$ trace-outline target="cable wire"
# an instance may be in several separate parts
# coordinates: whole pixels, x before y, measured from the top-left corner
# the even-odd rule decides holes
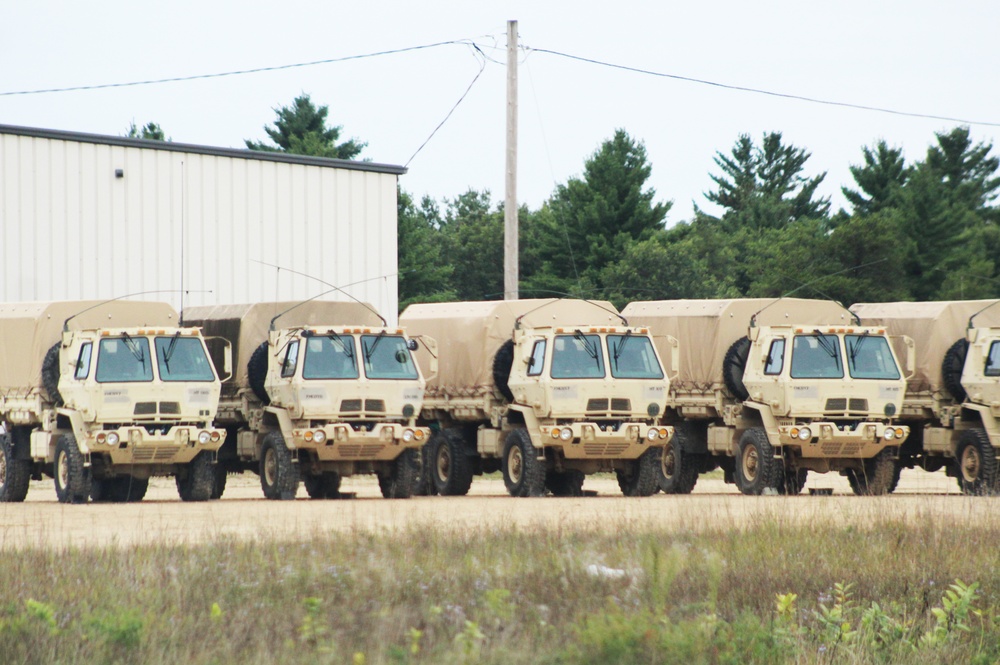
[[[32,95],[37,94],[92,90],[180,82],[234,76],[299,68],[402,53],[433,48],[448,45],[470,44],[479,50],[475,43],[469,40],[451,40],[429,44],[363,54],[298,63],[224,72],[128,82],[29,90],[0,92],[0,96]]]
[[[878,112],[909,117],[938,120],[972,125],[1000,127],[1000,122],[976,121],[952,117],[902,111],[880,107],[821,99],[748,87],[726,84],[708,80],[661,72],[607,62],[547,49],[524,48],[539,53],[547,54],[596,65],[664,78],[711,86],[724,89],[757,94],[818,104]]]
[[[483,60],[477,73],[461,96],[448,112],[444,118],[435,128],[411,156],[404,165],[404,168],[408,167],[411,162],[449,119],[453,113],[466,97],[485,69],[488,59],[476,44],[472,42],[471,46],[483,56]]]

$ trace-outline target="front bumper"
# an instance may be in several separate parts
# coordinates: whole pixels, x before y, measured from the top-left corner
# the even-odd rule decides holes
[[[319,461],[381,461],[394,460],[406,449],[420,449],[430,436],[430,429],[426,427],[409,426],[396,423],[383,423],[374,425],[370,430],[347,423],[339,423],[310,428],[297,428],[292,430],[292,440],[285,443],[291,448],[314,451]]]
[[[603,429],[596,423],[582,422],[563,425],[548,425],[540,427],[540,442],[543,447],[555,447],[561,450],[566,459],[636,459],[652,447],[663,447],[674,435],[674,427],[649,425],[642,423],[623,423],[616,429]],[[655,436],[650,438],[651,430]],[[568,430],[570,435],[564,434]]]
[[[152,434],[143,426],[129,426],[95,430],[88,433],[85,444],[91,455],[108,455],[113,465],[165,465],[190,463],[202,451],[216,452],[223,444],[226,437],[226,430],[216,428],[201,428],[189,425],[175,425],[164,431],[158,427]],[[207,434],[207,442],[203,443],[198,438],[203,433]]]
[[[858,458],[865,459],[874,457],[885,448],[900,446],[907,438],[910,430],[908,426],[890,425],[879,422],[860,422],[852,428],[846,427],[842,428],[835,423],[819,421],[800,425],[779,426],[779,442],[781,446],[793,446],[801,449],[801,456],[805,458]],[[799,436],[803,428],[808,428],[811,436],[804,439]],[[886,438],[886,430],[892,430],[892,438]]]

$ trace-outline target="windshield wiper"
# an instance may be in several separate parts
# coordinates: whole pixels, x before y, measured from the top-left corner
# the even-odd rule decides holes
[[[865,331],[859,336],[855,342],[854,346],[850,348],[850,360],[853,365],[859,352],[862,345],[869,335],[869,331]]]
[[[382,339],[387,335],[387,331],[383,330],[378,335],[374,341],[365,350],[365,358],[366,362],[370,364],[372,356],[375,350]]]
[[[176,346],[176,343],[182,333],[178,330],[171,339],[167,349],[164,350],[163,357],[164,365],[168,372],[170,371],[169,364]]]
[[[349,345],[338,335],[330,335],[328,338],[334,343],[347,358],[352,361],[354,361],[353,344]]]
[[[135,341],[128,334],[123,332],[122,339],[126,346],[135,358],[145,368],[145,363],[144,354],[142,350]]]
[[[839,358],[839,354],[837,351],[836,343],[831,342],[818,330],[814,330],[816,340],[820,346],[829,356],[835,360],[835,367],[840,371]]]
[[[598,357],[598,349],[596,344],[592,347],[587,338],[578,328],[574,333],[574,338],[582,342],[587,353],[595,362],[598,367],[600,366],[600,361]]]
[[[618,361],[622,354],[624,349],[632,334],[632,330],[628,330],[615,348],[613,355],[613,360],[615,364],[615,369],[617,372],[618,366]]]

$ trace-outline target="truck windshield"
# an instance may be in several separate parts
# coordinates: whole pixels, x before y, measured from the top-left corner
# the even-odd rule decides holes
[[[900,373],[893,357],[889,343],[885,337],[865,335],[845,335],[849,373],[853,378],[866,379],[887,379],[896,380],[900,378]]]
[[[578,331],[573,335],[557,335],[554,340],[554,349],[551,362],[551,377],[558,379],[566,378],[571,379],[603,378],[605,374],[603,349],[598,335],[586,335]]]
[[[840,349],[840,342],[838,336],[815,333],[810,335],[796,335],[793,341],[793,345],[791,361],[791,377],[797,379],[843,378],[843,368]]]
[[[362,335],[361,340],[362,352],[366,377],[373,379],[399,379],[414,380],[418,378],[417,370],[403,336],[389,335],[383,332],[378,335]]]
[[[102,338],[100,341],[97,360],[96,381],[102,383],[127,382],[145,382],[153,380],[152,361],[150,356],[148,339],[143,337],[135,338],[126,335],[118,338]]]
[[[200,338],[194,337],[182,337],[175,335],[168,337],[156,337],[154,343],[159,374],[162,381],[180,381],[203,382],[214,381],[215,377],[212,367]]]
[[[332,334],[324,336],[314,336],[307,338],[303,374],[303,379],[358,379],[359,373],[355,353],[354,336]]]
[[[655,353],[651,341],[648,337],[628,334],[624,335],[609,335],[607,337],[609,361],[612,376],[616,378],[663,379],[663,372]]]

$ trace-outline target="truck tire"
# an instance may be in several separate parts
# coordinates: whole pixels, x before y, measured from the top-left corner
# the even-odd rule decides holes
[[[749,394],[743,383],[743,377],[750,346],[750,340],[744,336],[732,344],[725,354],[723,361],[723,377],[725,385],[732,395],[741,401],[748,398]]]
[[[281,432],[273,431],[266,435],[261,448],[260,459],[260,477],[263,493],[266,498],[274,500],[294,500],[300,483],[298,466],[294,461],[291,453],[287,448]]]
[[[660,482],[662,458],[663,453],[660,447],[647,449],[637,460],[628,462],[625,469],[616,471],[617,481],[624,496],[633,497],[644,497],[654,495],[660,488]]]
[[[252,353],[247,365],[248,382],[253,392],[256,396],[265,406],[270,404],[270,399],[266,391],[265,384],[268,366],[268,342],[262,342]]]
[[[379,487],[384,498],[393,499],[401,499],[410,498],[419,476],[419,457],[415,449],[406,449],[391,463],[391,470],[387,473],[378,475]]]
[[[212,491],[209,499],[216,500],[220,499],[223,495],[226,487],[228,471],[223,463],[217,460],[214,470],[214,482]]]
[[[942,362],[942,382],[949,393],[960,403],[966,399],[966,391],[962,385],[961,380],[968,349],[968,341],[963,338],[956,341],[947,351]]]
[[[504,397],[510,402],[514,401],[513,394],[509,387],[509,379],[511,370],[513,365],[514,349],[514,344],[513,340],[507,340],[497,351],[493,361],[492,373],[495,385]]]
[[[558,497],[578,497],[583,496],[583,484],[586,476],[581,472],[577,470],[570,470],[561,472],[551,471],[546,474],[545,482],[545,486],[552,495]]]
[[[760,427],[754,427],[744,431],[740,438],[738,449],[738,457],[735,462],[736,484],[744,495],[760,495],[769,490],[777,491],[784,478],[784,470],[779,460],[775,458],[774,450],[764,429]]]
[[[544,461],[538,459],[538,449],[532,444],[530,436],[525,428],[519,427],[508,433],[504,444],[501,470],[508,493],[513,497],[535,497],[544,496],[545,492],[546,468]]]
[[[30,459],[17,459],[15,455],[13,435],[5,434],[0,437],[0,502],[23,502],[28,492],[32,465]]]
[[[341,482],[341,476],[335,472],[322,472],[324,473],[306,475],[303,480],[308,496],[312,499],[333,499],[340,498],[339,490]]]
[[[42,385],[49,400],[56,406],[62,406],[64,403],[58,388],[60,373],[60,368],[59,364],[60,356],[60,343],[56,343],[49,349],[44,357],[42,365]]]
[[[985,430],[980,428],[966,430],[960,438],[955,461],[958,484],[964,494],[983,496],[995,494],[997,490],[997,464],[996,453]]]
[[[808,478],[808,469],[801,469],[785,468],[783,475],[783,480],[778,489],[779,494],[792,495],[800,494],[804,488]]]
[[[414,495],[421,496],[432,496],[437,494],[436,486],[433,481],[433,470],[434,448],[437,444],[440,436],[440,432],[435,432],[429,437],[428,442],[421,447],[419,457],[420,457],[418,478],[414,488]]]
[[[473,476],[472,462],[467,454],[463,436],[460,430],[456,428],[443,429],[433,438],[437,441],[432,447],[432,455],[430,462],[431,479],[437,493],[443,496],[455,496],[466,495],[470,488]]]
[[[697,482],[699,474],[699,466],[695,457],[690,453],[685,452],[685,442],[692,434],[683,427],[677,426],[674,435],[663,448],[659,468],[659,487],[665,494],[687,494],[691,493]]]
[[[87,503],[91,489],[90,474],[90,469],[85,467],[83,455],[80,451],[75,438],[72,434],[65,434],[60,437],[55,449],[54,480],[57,498],[60,503]]]
[[[852,491],[858,496],[875,496],[888,494],[894,489],[896,478],[896,453],[893,449],[887,448],[879,452],[875,457],[864,460],[862,469],[848,469],[846,473]]]
[[[210,500],[215,487],[215,465],[210,454],[204,451],[197,454],[194,459],[177,473],[175,480],[179,496],[183,502],[201,502]]]

